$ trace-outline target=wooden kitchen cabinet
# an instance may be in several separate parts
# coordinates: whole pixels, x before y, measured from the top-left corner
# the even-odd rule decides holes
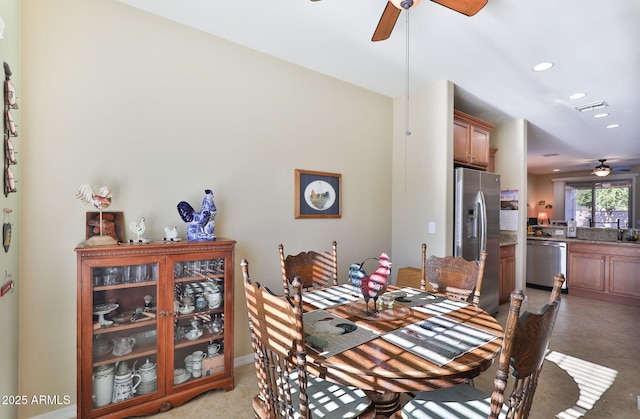
[[[500,266],[499,273],[499,304],[510,302],[510,294],[515,288],[516,267],[515,252],[516,244],[511,245],[500,246],[499,268]]]
[[[234,240],[219,239],[215,241],[138,244],[86,247],[81,245],[76,248],[78,289],[77,304],[77,417],[82,418],[120,418],[151,414],[178,406],[204,392],[217,388],[228,391],[234,389],[233,360]],[[192,360],[204,356],[200,363]],[[132,376],[124,374],[128,369]]]
[[[571,295],[581,296],[632,305],[640,306],[640,245],[608,245],[584,243],[569,243],[567,267],[567,286]]]
[[[487,169],[489,165],[490,155],[490,132],[494,126],[481,120],[456,110],[454,110],[454,163],[483,170]]]

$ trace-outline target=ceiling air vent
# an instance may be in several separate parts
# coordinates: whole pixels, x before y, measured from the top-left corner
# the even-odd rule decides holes
[[[580,112],[587,112],[607,107],[609,105],[604,101],[600,101],[602,102],[590,103],[592,104],[583,105],[575,107],[576,110]]]

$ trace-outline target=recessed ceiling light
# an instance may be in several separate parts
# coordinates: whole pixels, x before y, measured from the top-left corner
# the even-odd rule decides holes
[[[558,172],[561,170],[559,169],[555,168],[557,169],[553,169],[553,172]]]
[[[620,124],[610,124],[612,125],[608,125],[606,128],[610,129],[612,128],[616,128],[620,126]]]
[[[585,93],[575,93],[569,96],[570,101],[571,100],[575,100],[584,98],[587,94]]]
[[[600,113],[592,116],[594,117],[592,118],[600,118],[605,117],[609,115],[608,113]]]
[[[540,72],[548,70],[554,66],[554,64],[549,62],[543,62],[538,64],[533,67],[533,71]]]

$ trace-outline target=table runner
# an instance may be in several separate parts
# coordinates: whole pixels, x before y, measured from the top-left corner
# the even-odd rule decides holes
[[[357,346],[375,338],[380,335],[369,329],[336,315],[323,310],[316,310],[303,314],[303,319],[307,346],[326,358]]]
[[[455,359],[485,344],[495,340],[498,336],[468,325],[463,324],[444,316],[436,316],[383,335],[382,338],[400,347],[426,359],[439,366],[443,366]]]

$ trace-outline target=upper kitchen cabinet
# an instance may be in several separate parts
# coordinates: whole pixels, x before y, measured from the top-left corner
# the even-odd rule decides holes
[[[483,170],[487,170],[489,166],[490,156],[490,131],[495,127],[486,122],[456,110],[454,110],[454,163]]]

